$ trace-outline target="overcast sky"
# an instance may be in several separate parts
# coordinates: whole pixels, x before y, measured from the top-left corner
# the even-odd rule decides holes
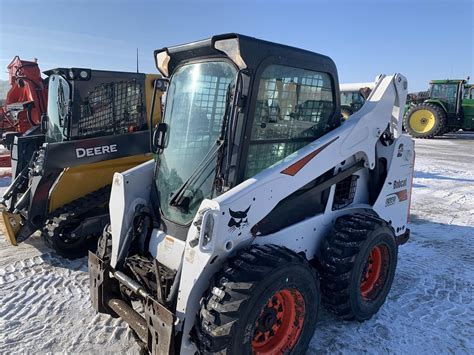
[[[6,66],[15,54],[27,59],[38,58],[41,70],[57,67],[87,67],[99,69],[134,71],[136,67],[136,48],[139,48],[140,71],[156,72],[152,55],[154,49],[206,38],[214,34],[236,32],[329,55],[337,64],[341,82],[371,82],[378,74],[400,72],[408,77],[410,90],[426,89],[430,79],[461,78],[474,75],[473,64],[473,0],[398,0],[372,1],[260,0],[214,0],[194,1],[172,0],[134,1],[90,0],[0,0],[0,79],[7,79]]]

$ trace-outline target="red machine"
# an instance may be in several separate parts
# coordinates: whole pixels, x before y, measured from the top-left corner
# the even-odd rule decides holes
[[[26,133],[31,127],[40,125],[42,113],[46,113],[47,107],[47,84],[41,77],[41,73],[36,60],[32,61],[21,60],[18,55],[17,55],[7,67],[9,74],[9,82],[11,87],[7,94],[4,106],[0,108],[0,132],[2,143],[8,147],[8,143],[7,135],[20,135]],[[10,166],[11,164],[9,152],[0,153],[0,166]]]

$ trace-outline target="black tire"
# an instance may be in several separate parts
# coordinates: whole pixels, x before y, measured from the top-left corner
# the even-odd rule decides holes
[[[48,245],[54,249],[59,255],[69,259],[74,259],[86,256],[88,251],[91,247],[93,249],[90,242],[89,244],[89,236],[82,236],[68,240],[72,231],[80,225],[81,221],[72,220],[69,214],[65,213],[48,220],[43,230],[43,235]]]
[[[258,332],[271,324],[277,329],[267,332],[270,342],[277,337],[281,339],[293,338],[292,345],[285,344],[285,349],[293,354],[304,354],[314,333],[320,300],[319,284],[315,270],[311,268],[305,258],[283,247],[272,245],[252,246],[231,259],[215,277],[215,281],[203,299],[196,325],[197,343],[201,353],[240,354],[256,354],[262,343],[261,337],[265,334]],[[282,322],[282,316],[291,302],[278,303],[282,293],[294,295],[296,307],[300,307],[295,313],[299,316],[298,320]],[[298,330],[289,337],[282,336],[282,332],[285,328]],[[256,348],[253,348],[252,341],[257,341]],[[304,312],[300,308],[303,303]]]
[[[405,113],[403,121],[403,126],[406,132],[408,132],[412,137],[417,138],[432,138],[437,135],[441,133],[445,129],[446,123],[446,114],[444,110],[439,106],[435,104],[427,103],[422,103],[417,105],[413,106]],[[433,114],[434,118],[434,123],[433,127],[425,132],[415,130],[410,124],[410,119],[412,115],[421,110],[426,110]]]
[[[345,122],[353,113],[353,111],[351,109],[347,108],[341,108],[341,118],[342,122]]]
[[[358,213],[342,216],[337,219],[331,232],[324,242],[318,256],[320,268],[321,281],[322,303],[328,310],[346,319],[363,321],[371,318],[382,306],[391,287],[396,269],[398,249],[392,228],[383,220],[371,214]],[[369,257],[375,252],[380,252],[376,265],[372,268],[373,264],[369,264]],[[380,276],[374,279],[371,271]],[[371,278],[369,285],[366,275]]]

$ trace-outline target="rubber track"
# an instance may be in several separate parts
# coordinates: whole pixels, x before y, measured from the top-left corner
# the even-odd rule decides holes
[[[355,260],[359,251],[361,246],[371,232],[378,228],[385,227],[390,227],[385,221],[371,214],[363,213],[358,213],[341,216],[337,219],[333,228],[328,237],[324,240],[319,257],[321,283],[322,303],[328,310],[348,320],[354,319],[351,308],[349,298],[350,280]]]
[[[65,205],[53,211],[49,216],[43,228],[42,233],[49,244],[52,244],[53,237],[58,236],[61,230],[70,223],[75,222],[75,219],[79,218],[84,214],[94,208],[102,205],[108,202],[110,198],[111,184],[92,192]]]
[[[301,263],[309,266],[306,259],[286,248],[274,245],[266,245],[262,246],[252,246],[226,263],[221,272],[216,275],[214,286],[209,290],[207,295],[204,299],[196,325],[197,342],[202,353],[222,353],[231,341],[233,327],[239,318],[240,311],[247,303],[259,282],[276,268],[289,262]]]

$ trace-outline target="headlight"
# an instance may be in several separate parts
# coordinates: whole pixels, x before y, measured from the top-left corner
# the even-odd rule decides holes
[[[215,49],[220,51],[224,53],[241,69],[245,69],[247,66],[241,55],[240,51],[240,47],[238,38],[232,38],[228,39],[224,39],[215,41],[214,46]]]
[[[168,77],[169,73],[168,64],[171,58],[170,57],[166,49],[162,51],[156,53],[156,55],[155,60],[156,58],[156,64],[157,68],[163,76]]]

